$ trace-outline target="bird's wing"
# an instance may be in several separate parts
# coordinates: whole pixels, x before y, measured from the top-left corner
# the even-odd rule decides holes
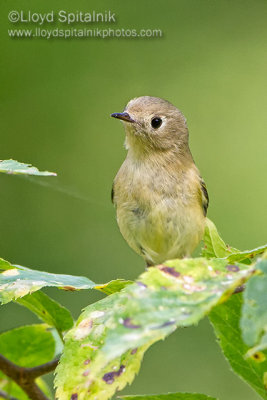
[[[204,214],[206,217],[208,207],[209,205],[209,197],[206,185],[201,176],[200,179],[201,192],[202,200],[202,205]]]

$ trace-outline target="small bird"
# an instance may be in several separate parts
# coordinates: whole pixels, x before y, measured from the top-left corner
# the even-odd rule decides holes
[[[148,266],[160,264],[169,259],[182,258],[190,256],[199,243],[203,236],[209,199],[206,186],[194,162],[189,147],[188,139],[189,135],[185,117],[176,107],[169,102],[160,98],[147,96],[131,99],[122,113],[111,113],[112,117],[122,120],[125,128],[126,136],[125,144],[127,155],[114,180],[112,191],[112,200],[116,208],[117,222],[122,235],[132,249],[144,258]]]

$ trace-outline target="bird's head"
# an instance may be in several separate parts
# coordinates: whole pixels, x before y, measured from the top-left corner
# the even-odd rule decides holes
[[[113,117],[122,120],[124,124],[126,132],[126,149],[138,149],[145,152],[173,149],[180,150],[188,145],[188,130],[185,117],[177,108],[167,101],[156,97],[144,96],[130,100],[123,112],[110,114]]]

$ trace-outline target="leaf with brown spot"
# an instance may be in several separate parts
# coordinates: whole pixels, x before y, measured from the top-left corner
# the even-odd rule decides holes
[[[79,399],[94,399],[96,396],[102,400],[110,398],[116,390],[121,390],[127,383],[131,383],[139,369],[145,351],[153,342],[148,343],[138,349],[132,349],[128,351],[101,367],[99,374],[95,375],[96,361],[99,351],[105,340],[106,328],[106,324],[113,312],[113,305],[115,300],[119,293],[116,293],[86,308],[78,320],[74,329],[68,332],[65,337],[66,343],[65,349],[56,372],[57,397],[61,400],[69,400],[73,392],[77,393]],[[86,336],[80,335],[77,340],[77,329],[81,335],[81,332],[82,321],[93,321],[90,333]]]
[[[116,279],[118,280],[111,280],[110,282],[103,284],[96,285],[95,288],[96,289],[108,295],[115,293],[121,290],[127,286],[133,283],[133,281],[120,279]]]
[[[226,268],[229,272],[235,272],[239,271],[239,267],[236,265],[227,265]]]
[[[177,278],[178,277],[180,276],[180,273],[173,268],[174,267],[163,266],[159,268],[162,270],[160,271],[164,271],[163,272]]]
[[[2,259],[0,259],[0,284],[0,302],[4,304],[22,297],[37,291],[45,287],[57,287],[57,288],[71,291],[91,289],[96,289],[106,294],[110,294],[119,291],[126,286],[133,282],[120,279],[111,281],[105,284],[96,284],[87,277],[59,274],[55,274],[31,269],[18,265],[13,265]]]
[[[267,249],[267,243],[266,245],[255,248],[251,250],[242,251],[234,253],[233,253],[227,257],[229,263],[244,262],[250,263],[250,260],[264,253]]]
[[[76,289],[72,286],[65,286],[61,288],[64,290],[67,291],[75,291]]]
[[[55,274],[31,269],[17,265],[13,265],[13,269],[8,269],[0,273],[0,300],[3,304],[39,290],[44,287],[54,287],[61,288],[65,286],[70,286],[77,290],[94,288],[96,284],[86,277],[82,277],[60,274]]]
[[[127,383],[131,382],[138,371],[145,350],[155,342],[164,338],[175,330],[177,326],[187,326],[195,324],[209,312],[214,306],[227,299],[242,282],[250,277],[253,269],[243,264],[238,264],[239,270],[234,272],[227,271],[228,260],[199,258],[167,261],[164,266],[171,270],[172,274],[167,273],[162,269],[162,265],[150,268],[137,278],[137,282],[127,286],[120,291],[86,308],[79,318],[75,326],[65,335],[65,348],[59,365],[56,371],[56,379],[57,395],[59,400],[68,400],[73,392],[77,393],[80,399],[94,400],[96,396],[102,400],[110,399],[115,392],[122,389]],[[85,364],[86,359],[90,359],[90,373],[83,374],[88,368]],[[93,321],[90,331],[86,331],[87,321]]]

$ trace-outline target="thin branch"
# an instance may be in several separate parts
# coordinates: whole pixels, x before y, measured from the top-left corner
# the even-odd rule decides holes
[[[25,372],[33,379],[34,379],[42,375],[44,375],[53,371],[56,367],[58,365],[59,359],[56,359],[49,362],[35,367],[29,368],[25,368]]]
[[[49,400],[45,395],[40,389],[35,382],[35,379],[40,376],[50,372],[54,370],[58,363],[58,359],[52,361],[42,365],[31,368],[20,367],[9,360],[0,354],[0,370],[7,376],[18,384],[28,396],[31,400]],[[15,400],[14,398],[10,400]]]
[[[6,375],[15,381],[17,381],[20,375],[21,369],[21,367],[17,366],[17,365],[10,361],[2,355],[0,353],[0,368],[5,374]]]

